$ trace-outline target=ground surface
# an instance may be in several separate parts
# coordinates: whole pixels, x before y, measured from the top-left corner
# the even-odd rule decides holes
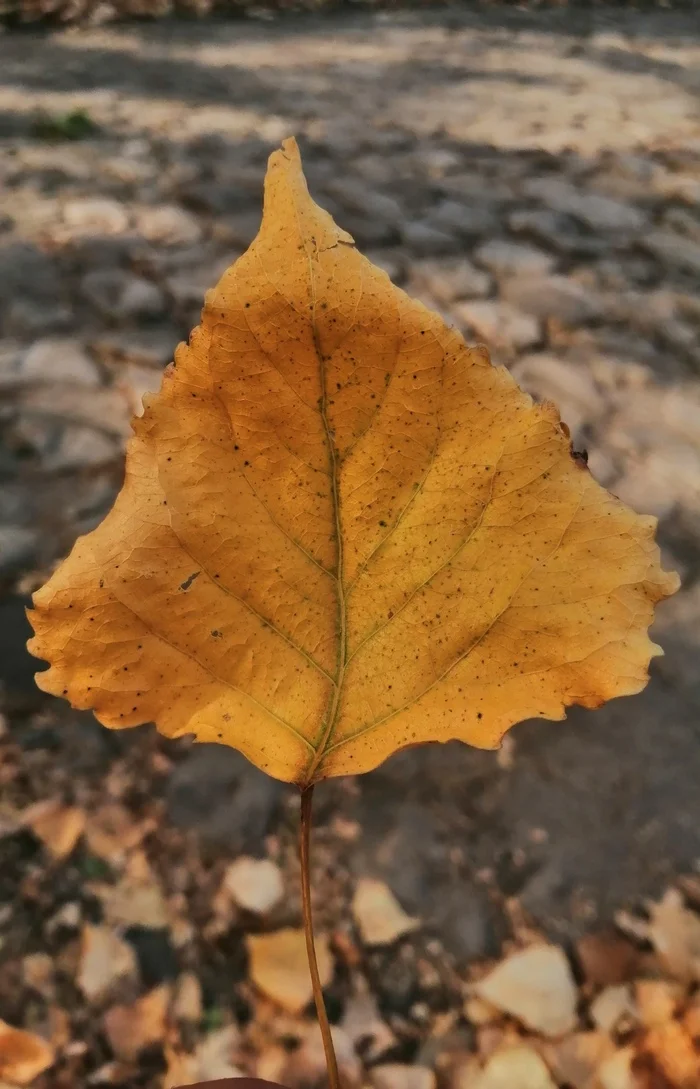
[[[666,564],[680,570],[685,589],[662,609],[656,631],[666,650],[645,693],[593,713],[573,711],[566,723],[521,726],[499,757],[453,745],[401,754],[361,781],[326,784],[317,791],[318,819],[335,866],[323,911],[335,926],[359,875],[379,876],[459,964],[498,951],[513,922],[506,901],[514,896],[551,938],[565,943],[692,868],[700,857],[697,790],[700,620],[700,28],[692,15],[477,14],[450,11],[260,22],[145,25],[0,37],[0,580],[0,671],[8,720],[5,787],[13,811],[51,794],[91,812],[107,796],[157,823],[152,843],[165,872],[169,849],[206,857],[210,884],[235,854],[282,850],[294,826],[294,799],[227,750],[188,749],[155,739],[148,728],[117,736],[43,698],[32,688],[22,597],[107,509],[119,485],[130,414],[196,320],[204,291],[256,233],[266,156],[286,134],[298,135],[311,191],[395,279],[477,340],[485,341],[531,393],[556,400],[598,479],[641,511],[657,514]],[[32,923],[4,915],[14,958],[43,947],[36,934],[63,903],[83,901],[92,855],[76,855],[58,880],[22,838],[10,837],[13,861],[2,873],[2,897],[35,895]],[[200,963],[246,976],[236,946],[213,943]],[[154,955],[156,983],[175,954],[169,945]],[[379,972],[389,993],[413,985]],[[13,1022],[28,1015],[18,991]]]

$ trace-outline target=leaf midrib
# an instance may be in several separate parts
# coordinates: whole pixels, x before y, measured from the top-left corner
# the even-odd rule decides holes
[[[312,337],[319,367],[321,392],[319,408],[328,450],[332,506],[336,537],[336,567],[335,576],[338,618],[337,636],[338,640],[338,651],[336,675],[327,718],[316,752],[307,771],[307,783],[311,784],[315,772],[324,758],[337,718],[347,662],[347,603],[343,578],[344,570],[343,562],[344,558],[339,481],[338,457],[328,414],[328,403],[326,373],[326,362],[321,348],[316,321],[316,300],[312,256],[308,253],[310,290],[312,298]]]

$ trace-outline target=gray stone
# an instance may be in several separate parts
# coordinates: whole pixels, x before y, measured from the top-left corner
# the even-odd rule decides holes
[[[639,513],[652,515],[662,520],[668,518],[679,504],[691,510],[697,510],[700,503],[700,452],[688,444],[667,443],[662,449],[653,449],[631,462],[623,475],[615,482],[614,493]]]
[[[143,209],[136,215],[136,226],[140,233],[151,242],[163,244],[192,244],[198,242],[202,236],[202,229],[196,218],[182,209],[175,205],[162,205],[162,206]]]
[[[54,308],[62,303],[63,287],[56,264],[53,259],[30,243],[13,241],[0,247],[0,304],[3,310],[12,303],[30,299],[35,306]]]
[[[124,233],[129,228],[129,213],[123,204],[115,200],[104,198],[83,197],[69,200],[63,207],[63,220],[72,237],[78,237],[82,235],[116,235]]]
[[[242,251],[248,247],[259,231],[261,222],[261,216],[259,211],[245,211],[230,215],[216,221],[212,229],[212,235],[214,239],[229,246],[233,246]]]
[[[694,214],[686,209],[677,207],[670,207],[665,213],[662,220],[664,228],[669,228],[681,235],[681,237],[700,243],[700,219]]]
[[[245,852],[259,857],[265,837],[276,809],[290,789],[262,773],[237,752],[223,746],[210,745],[197,748],[176,767],[169,779],[167,804],[169,816],[178,826],[194,830],[211,843],[225,846],[232,856]]]
[[[69,426],[64,428],[55,450],[45,459],[44,468],[50,472],[72,470],[93,469],[112,463],[121,453],[121,447],[114,439],[88,426]]]
[[[558,177],[532,178],[524,183],[523,191],[526,196],[539,200],[555,211],[566,213],[583,222],[594,231],[632,233],[642,231],[648,222],[647,217],[640,209],[618,200],[595,193],[583,193],[566,180]]]
[[[26,354],[24,349],[18,341],[9,338],[0,342],[0,391],[9,390],[23,383],[22,372]]]
[[[459,247],[459,242],[450,234],[433,226],[427,220],[418,220],[404,223],[401,229],[401,236],[404,243],[415,253],[419,255],[434,255],[453,252]]]
[[[695,276],[700,276],[700,243],[680,236],[670,231],[663,231],[659,230],[651,232],[640,239],[641,244],[668,268],[689,273]]]
[[[370,186],[357,179],[348,177],[335,179],[326,185],[326,189],[341,206],[353,212],[360,213],[374,220],[379,220],[396,228],[401,224],[404,218],[404,213],[400,203],[392,197],[378,192]]]
[[[556,262],[550,254],[528,245],[501,240],[492,240],[480,246],[474,253],[474,260],[485,267],[498,278],[506,278],[516,276],[544,275],[552,270]]]
[[[562,417],[575,436],[586,423],[598,420],[605,412],[605,400],[596,383],[585,365],[559,359],[549,353],[538,353],[525,356],[514,365],[511,371],[513,376],[524,389],[539,400],[552,400],[558,407]]]
[[[78,386],[61,385],[45,386],[41,385],[24,389],[19,403],[21,411],[40,416],[70,421],[96,427],[108,433],[125,438],[131,434],[128,402],[124,394],[112,388],[89,389]]]
[[[42,470],[47,473],[100,467],[110,463],[121,453],[121,447],[115,440],[89,426],[65,424],[63,420],[53,417],[27,414],[19,419],[12,431],[14,441],[20,444],[25,452],[29,451],[40,460]]]
[[[492,281],[488,274],[478,269],[466,259],[455,258],[443,260],[425,260],[413,264],[411,286],[426,293],[443,305],[447,305],[456,300],[485,297],[490,292]]]
[[[35,342],[26,353],[22,362],[21,375],[23,382],[67,382],[90,388],[98,387],[101,383],[100,371],[87,353],[80,341],[72,338],[47,338]]]
[[[65,330],[72,324],[73,315],[69,307],[54,303],[43,304],[38,296],[29,295],[14,298],[5,309],[4,318],[4,325],[7,333],[12,336],[31,338]]]
[[[172,361],[177,344],[183,339],[181,332],[169,325],[165,325],[132,330],[116,330],[97,335],[89,341],[91,349],[100,361],[110,366],[117,366],[124,362],[156,368],[163,367]]]
[[[659,663],[660,671],[667,681],[695,692],[700,698],[700,676],[697,668],[700,657],[700,582],[696,583],[688,588],[684,588],[664,605],[664,609],[660,610],[652,631],[652,637],[660,642],[665,650],[665,656]]]
[[[213,285],[217,281],[212,276],[211,270],[204,267],[181,272],[168,277],[165,285],[169,295],[179,308],[199,308],[203,306],[205,294]]]
[[[427,218],[428,223],[439,230],[465,237],[473,237],[487,234],[496,228],[496,218],[491,210],[483,205],[462,203],[456,200],[446,199],[437,204],[435,208],[431,210]]]
[[[603,311],[603,304],[599,297],[581,284],[565,276],[519,276],[506,282],[503,287],[503,298],[524,312],[531,314],[543,320],[553,318],[565,325],[578,325],[601,318]]]
[[[700,178],[687,173],[672,173],[659,167],[653,172],[650,186],[653,192],[667,199],[682,201],[690,205],[700,205]]]
[[[581,232],[572,217],[549,209],[524,209],[513,212],[508,219],[508,224],[513,233],[530,235],[560,253],[565,254],[580,254],[584,256],[596,256],[607,251],[609,247],[608,240]]]
[[[498,353],[502,354],[507,358],[512,357],[515,351],[532,346],[540,340],[540,329],[538,321],[532,316],[521,312],[507,303],[494,300],[463,302],[453,307],[453,312],[458,322],[481,338]]]
[[[88,273],[83,279],[81,287],[83,295],[103,316],[118,320],[159,317],[165,310],[165,297],[159,287],[151,281],[119,269],[105,269]]]
[[[145,208],[139,211],[136,216],[136,229],[152,242],[171,245],[191,245],[199,241],[202,233],[200,225],[196,218],[176,205],[162,205],[156,208]]]
[[[0,525],[0,576],[5,577],[16,574],[21,570],[30,567],[35,558],[38,542],[38,536],[35,530],[30,528],[12,525]]]

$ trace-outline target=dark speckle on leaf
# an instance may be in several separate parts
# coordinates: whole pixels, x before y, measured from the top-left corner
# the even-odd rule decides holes
[[[187,591],[195,580],[201,573],[201,571],[196,571],[187,578],[180,586],[180,590]]]

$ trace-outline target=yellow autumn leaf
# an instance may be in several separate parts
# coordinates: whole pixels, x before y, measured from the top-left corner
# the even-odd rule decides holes
[[[128,447],[126,481],[111,513],[72,553],[34,598],[32,653],[51,662],[37,683],[114,728],[155,721],[164,734],[232,745],[271,775],[304,786],[327,777],[370,770],[404,745],[457,738],[480,747],[496,747],[507,728],[525,718],[561,719],[570,703],[591,707],[644,688],[650,658],[661,651],[647,637],[655,602],[678,589],[677,575],[661,571],[653,518],[638,516],[598,485],[571,451],[567,432],[552,404],[534,405],[504,369],[492,367],[484,348],[468,348],[456,330],[391,284],[308,194],[296,144],[291,139],[269,159],[261,233],[206,297],[201,324],[177,350],[158,394],[149,396]]]

